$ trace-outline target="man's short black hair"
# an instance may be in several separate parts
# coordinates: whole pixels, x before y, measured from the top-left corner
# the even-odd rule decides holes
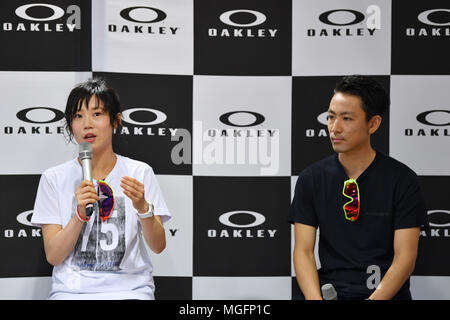
[[[333,93],[342,93],[360,97],[362,101],[362,107],[366,114],[366,120],[369,121],[373,116],[378,115],[382,116],[388,110],[390,103],[390,99],[384,88],[376,81],[366,76],[360,75],[351,75],[349,76],[344,76],[336,85]]]
[[[104,79],[96,77],[79,84],[73,88],[68,97],[65,110],[65,119],[66,121],[65,128],[69,136],[69,140],[72,140],[73,136],[72,128],[71,126],[73,118],[85,102],[87,106],[92,96],[94,96],[98,99],[97,104],[99,101],[103,102],[105,112],[109,114],[111,124],[114,128],[114,123],[117,119],[117,115],[121,112],[121,107],[118,95],[113,88],[109,87]]]

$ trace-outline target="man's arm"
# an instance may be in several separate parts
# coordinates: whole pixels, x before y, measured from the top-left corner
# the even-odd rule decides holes
[[[420,232],[420,228],[416,227],[417,228],[396,229],[394,235],[394,255],[393,262],[375,291],[372,294],[368,299],[379,300],[385,300],[390,299],[395,296],[395,295],[405,282],[414,270],[417,254],[418,244]]]
[[[294,265],[296,273],[296,277],[299,285],[304,295],[306,300],[322,300],[320,285],[314,253],[314,249],[316,236],[316,228],[305,224],[295,223],[294,228],[295,233],[294,260]]]

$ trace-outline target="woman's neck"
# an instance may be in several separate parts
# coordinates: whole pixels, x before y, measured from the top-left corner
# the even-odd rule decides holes
[[[92,160],[92,179],[98,180],[105,179],[113,169],[117,161],[117,157],[111,148],[110,150],[106,150],[103,152],[94,152]],[[78,161],[81,164],[80,158]]]

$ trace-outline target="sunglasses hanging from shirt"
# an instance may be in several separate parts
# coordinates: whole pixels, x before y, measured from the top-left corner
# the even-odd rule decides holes
[[[114,194],[112,188],[103,180],[99,180],[98,183],[98,194],[100,198],[98,202],[99,206],[99,213],[100,217],[104,223],[107,219],[108,219],[112,212],[114,208]]]
[[[98,180],[97,193],[101,199],[97,202],[99,210],[99,216],[102,220],[104,222],[109,218],[114,208],[115,201],[114,198],[114,194],[112,188],[103,180]],[[77,214],[79,219],[83,222],[88,222],[93,212],[92,210],[90,214],[88,214],[86,219],[83,219],[80,215],[78,211],[78,206],[77,208]]]
[[[355,221],[358,219],[360,211],[360,197],[359,188],[357,183],[355,179],[349,179],[344,182],[342,194],[351,200],[343,205],[343,209],[345,214],[345,218],[350,221]]]

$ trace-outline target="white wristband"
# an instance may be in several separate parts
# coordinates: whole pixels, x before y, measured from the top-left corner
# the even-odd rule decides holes
[[[154,207],[152,203],[149,203],[149,207],[148,211],[144,213],[140,213],[136,211],[137,215],[140,219],[144,219],[149,218],[154,216]]]
[[[84,223],[88,222],[90,218],[90,217],[86,219],[83,219],[80,215],[78,210],[78,206],[76,210],[76,215],[79,220]]]

